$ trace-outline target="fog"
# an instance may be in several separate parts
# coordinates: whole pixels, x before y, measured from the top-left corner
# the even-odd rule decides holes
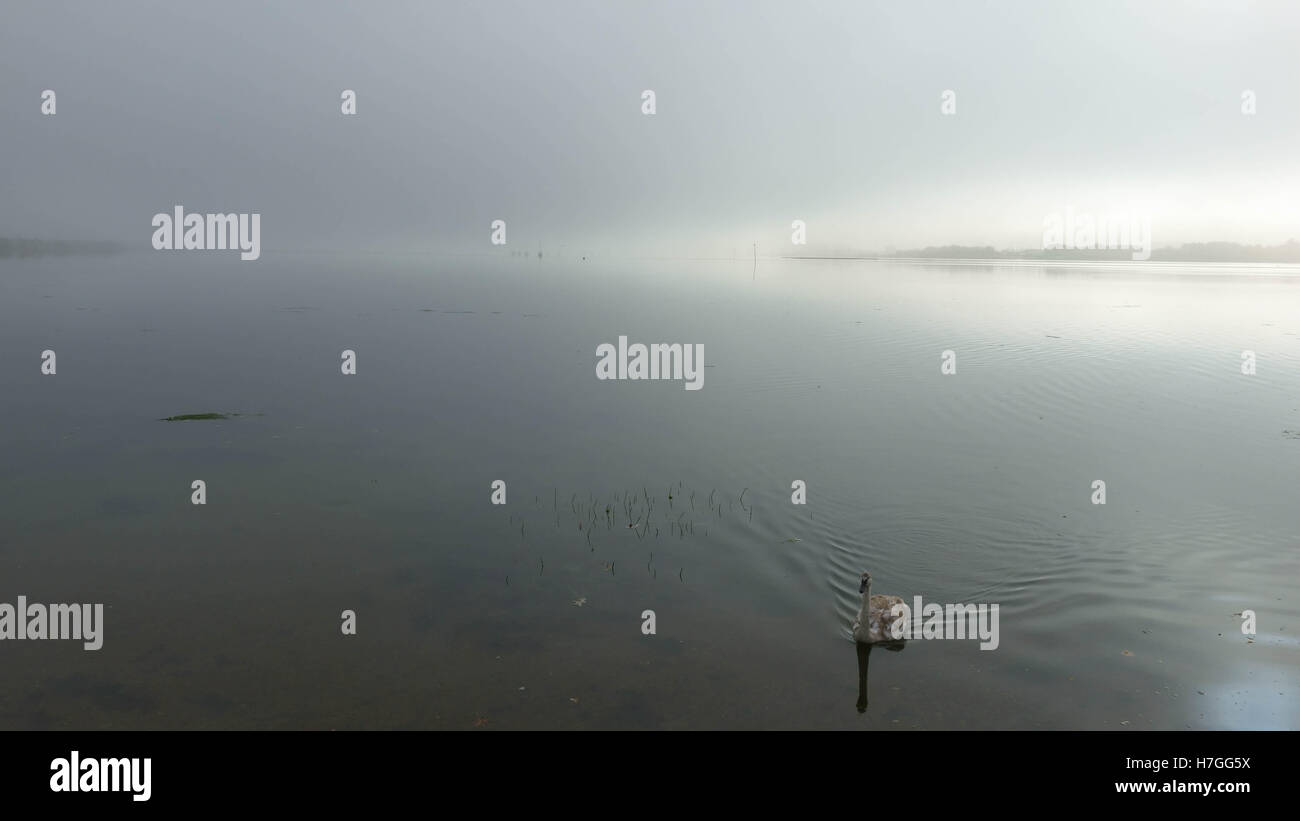
[[[733,2],[303,3],[9,3],[0,30],[0,236],[109,240],[148,250],[152,216],[182,204],[188,211],[260,213],[266,250],[490,251],[490,223],[505,219],[510,249],[667,255],[789,253],[792,220],[806,221],[809,253],[951,244],[1038,246],[1045,215],[1062,210],[1149,212],[1155,245],[1210,240],[1274,244],[1300,234],[1300,56],[1300,8],[1293,3],[761,3]],[[355,116],[340,113],[344,88],[358,95]],[[43,116],[41,94],[56,91],[57,113]],[[943,91],[955,91],[955,114],[940,111]],[[642,114],[644,90],[655,91],[655,114]],[[1241,112],[1246,90],[1255,94],[1256,114]]]

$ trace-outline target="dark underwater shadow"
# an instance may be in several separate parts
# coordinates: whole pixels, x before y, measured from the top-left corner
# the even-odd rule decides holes
[[[901,652],[905,647],[905,641],[892,642],[875,644],[867,644],[855,642],[858,664],[858,680],[859,684],[856,708],[859,713],[865,713],[868,708],[868,678],[870,654],[874,648],[879,647],[894,652]]]

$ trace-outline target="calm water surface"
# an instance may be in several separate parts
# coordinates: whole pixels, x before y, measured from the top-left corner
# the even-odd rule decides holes
[[[627,261],[266,254],[256,264],[205,254],[0,261],[0,601],[104,602],[105,646],[92,654],[75,642],[3,642],[0,728],[1300,728],[1300,534],[1300,280],[1291,269],[930,264],[853,261]],[[919,641],[870,655],[867,711],[858,712],[860,657],[850,635],[861,571],[872,571],[876,591],[935,601],[999,603],[1000,647],[982,652],[974,641]],[[704,343],[704,389],[686,392],[680,382],[598,382],[595,348],[622,335],[639,342]],[[159,417],[213,411],[242,414],[227,422],[163,423]],[[58,376],[40,376],[40,352],[57,351]],[[340,375],[341,350],[357,351],[358,375]],[[358,636],[340,635],[342,610],[357,611]],[[190,505],[192,480],[207,481],[207,506]],[[1244,609],[1258,613],[1253,643],[1239,630]],[[490,505],[490,484],[506,480],[508,505]],[[940,375],[941,351],[956,352],[957,375]],[[794,479],[807,482],[808,505],[790,504]],[[641,635],[641,612],[655,610],[658,635]],[[1258,374],[1241,374],[1242,350],[1256,352]],[[1107,482],[1107,504],[1090,503],[1095,479]]]

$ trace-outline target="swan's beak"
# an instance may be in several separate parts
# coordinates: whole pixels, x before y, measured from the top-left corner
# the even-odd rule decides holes
[[[859,592],[860,594],[865,593],[869,582],[869,577],[863,577],[860,584]]]

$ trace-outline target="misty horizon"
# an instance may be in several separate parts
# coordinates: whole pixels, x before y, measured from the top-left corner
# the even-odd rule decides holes
[[[0,106],[5,112],[7,165],[0,236],[113,241],[130,247],[148,241],[150,217],[179,203],[193,210],[262,213],[268,249],[475,251],[486,246],[492,220],[508,221],[512,248],[634,249],[638,253],[715,257],[789,245],[792,220],[807,223],[806,252],[939,246],[1038,247],[1045,215],[1067,208],[1096,213],[1148,212],[1156,248],[1206,241],[1275,246],[1298,236],[1300,163],[1292,144],[1300,125],[1288,58],[1300,35],[1300,10],[1286,4],[1208,4],[1193,10],[1176,3],[1047,8],[1024,2],[988,9],[844,3],[792,9],[776,4],[653,5],[509,4],[357,9],[235,3],[219,18],[195,8],[46,4],[14,7],[0,39]],[[357,114],[340,116],[340,92],[355,90]],[[57,117],[40,112],[43,90],[58,92]],[[654,117],[640,111],[644,90],[657,94]],[[952,91],[954,111],[942,114],[943,94]],[[1244,93],[1258,109],[1243,115]]]

